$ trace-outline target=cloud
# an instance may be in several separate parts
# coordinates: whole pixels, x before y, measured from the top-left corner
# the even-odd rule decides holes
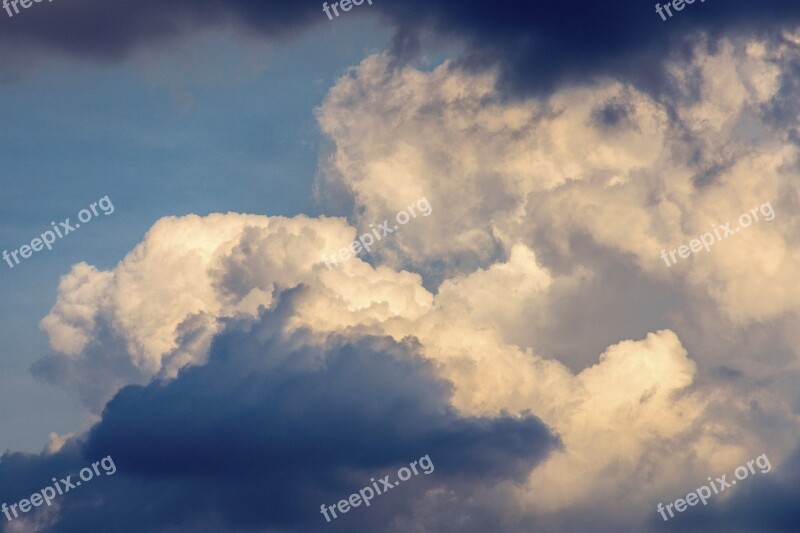
[[[535,254],[521,243],[507,261],[442,283],[437,296],[426,291],[419,275],[369,265],[356,257],[329,271],[319,251],[339,248],[354,238],[355,230],[340,219],[261,217],[232,214],[162,219],[114,270],[105,274],[81,265],[65,278],[59,300],[43,323],[47,332],[80,323],[77,338],[92,338],[79,353],[53,354],[42,366],[52,365],[51,380],[79,391],[85,378],[111,396],[127,378],[95,355],[118,349],[139,372],[134,383],[158,380],[145,388],[124,387],[106,408],[96,436],[114,426],[135,449],[161,450],[150,459],[134,457],[150,475],[159,476],[158,464],[180,466],[182,452],[159,440],[154,428],[116,414],[116,404],[134,395],[138,403],[156,394],[148,408],[138,404],[130,413],[155,410],[157,405],[203,404],[202,413],[213,412],[216,397],[206,406],[198,393],[181,387],[190,375],[209,379],[192,387],[213,392],[218,380],[246,394],[253,367],[312,366],[317,359],[308,354],[333,350],[347,338],[358,355],[364,339],[389,337],[395,343],[417,343],[414,353],[426,361],[433,376],[452,384],[444,401],[458,416],[489,420],[537,415],[565,442],[565,451],[552,454],[539,468],[516,462],[499,490],[512,502],[525,502],[521,508],[552,512],[582,501],[588,505],[600,495],[624,497],[623,484],[636,476],[636,467],[645,461],[668,480],[679,480],[676,465],[656,464],[656,457],[680,461],[685,445],[695,446],[700,457],[688,461],[688,466],[708,463],[718,441],[713,435],[691,434],[702,418],[703,397],[687,393],[697,370],[676,335],[668,330],[652,333],[643,340],[622,342],[610,347],[595,365],[575,374],[563,364],[516,345],[513,309],[552,303],[550,291],[571,290],[580,279],[555,277],[540,264]],[[255,405],[275,403],[280,396],[314,399],[322,390],[327,394],[321,404],[352,397],[354,376],[343,388],[329,389],[328,381],[300,380],[294,389],[279,381],[256,381],[263,390],[276,395],[267,401],[254,396]],[[215,354],[243,351],[256,362],[232,365],[241,370],[230,374],[216,371]],[[263,341],[275,335],[301,345],[290,356],[271,356]],[[113,279],[95,291],[67,281],[91,271],[98,280]],[[229,322],[262,318],[262,326],[233,334]],[[490,299],[512,285],[519,291],[512,299]],[[308,453],[299,436],[284,446]],[[646,501],[658,487],[642,488],[637,499]],[[343,445],[313,437],[322,450]],[[379,422],[362,414],[358,417],[367,428]],[[74,343],[56,335],[64,350],[74,349]],[[408,443],[427,442],[425,435],[413,434]],[[72,306],[80,294],[92,296],[80,306]],[[176,418],[162,421],[164,427],[178,427]],[[109,324],[107,333],[100,335],[96,323]],[[231,448],[230,457],[243,457],[244,450]],[[122,427],[141,435],[132,442]],[[620,465],[612,476],[606,468],[610,462]],[[208,432],[194,437],[217,442]],[[94,374],[82,375],[83,366],[94,368]],[[496,506],[481,510],[494,517]],[[479,470],[480,461],[475,457],[471,469]],[[224,348],[234,338],[238,348]],[[79,314],[81,309],[92,309],[94,314]],[[208,456],[206,462],[227,464]],[[288,415],[280,424],[291,425]]]
[[[559,443],[541,421],[533,416],[462,417],[449,405],[450,385],[434,376],[432,364],[420,357],[418,344],[368,336],[354,341],[335,336],[319,346],[308,332],[299,331],[286,338],[280,333],[285,315],[263,311],[258,319],[231,320],[217,336],[206,364],[184,369],[172,380],[123,388],[107,405],[100,422],[84,437],[50,456],[6,456],[0,463],[0,500],[13,501],[26,493],[13,479],[25,479],[27,484],[46,484],[50,476],[74,471],[92,458],[112,455],[119,473],[103,480],[103,492],[78,490],[59,499],[59,521],[47,531],[94,530],[111,517],[131,531],[160,531],[170,527],[189,528],[195,521],[207,519],[227,531],[249,528],[306,531],[320,528],[325,523],[318,506],[335,503],[389,473],[395,480],[397,469],[427,454],[435,466],[433,473],[413,478],[373,501],[373,505],[342,517],[330,526],[335,530],[375,529],[399,516],[413,522],[425,519],[416,509],[420,502],[438,501],[450,509],[470,507],[471,494],[505,481],[523,483],[526,473]]]
[[[545,96],[508,101],[497,87],[503,78],[446,63],[430,72],[395,67],[387,55],[370,56],[335,85],[318,112],[321,128],[335,143],[323,176],[323,188],[350,191],[357,205],[352,218],[360,227],[398,209],[405,200],[423,190],[435,210],[426,227],[409,227],[381,252],[383,263],[421,272],[439,288],[435,303],[443,314],[468,315],[478,329],[493,330],[504,342],[568,360],[579,371],[589,358],[565,354],[568,350],[590,353],[598,335],[637,339],[624,328],[662,332],[660,338],[673,366],[661,374],[653,368],[653,386],[665,375],[677,385],[661,404],[684,417],[664,426],[676,430],[672,436],[635,443],[632,453],[606,453],[601,432],[592,427],[582,445],[569,438],[573,412],[565,409],[552,420],[545,406],[535,410],[562,435],[566,447],[533,472],[531,480],[554,480],[531,498],[537,507],[559,512],[562,526],[589,509],[617,524],[611,509],[623,508],[632,522],[662,493],[677,490],[692,471],[734,468],[752,450],[770,449],[779,457],[796,445],[796,439],[779,428],[797,426],[797,415],[786,410],[786,398],[796,398],[786,369],[800,352],[794,328],[798,306],[796,206],[797,113],[776,117],[774,109],[790,109],[799,96],[792,78],[799,55],[796,36],[788,32],[781,43],[749,38],[698,41],[684,60],[666,64],[673,94],[656,98],[628,83],[612,79],[564,89]],[[670,269],[658,256],[663,248],[674,248],[768,201],[786,218],[763,221]],[[645,341],[619,367],[604,359],[604,388],[589,395],[597,399],[630,386],[618,378],[630,362],[664,351]],[[452,377],[454,384],[468,383],[463,400],[474,410],[484,407],[483,386],[503,359],[490,351],[481,382]],[[553,403],[573,406],[576,384],[553,373],[541,381],[568,393]],[[528,375],[520,363],[515,378],[507,378],[518,397],[493,397],[507,408],[536,387],[517,385]],[[442,326],[441,338],[466,338],[460,348],[468,352],[478,336]],[[690,364],[677,364],[684,349],[697,361],[702,382],[689,384]],[[719,367],[739,369],[745,377],[733,385],[720,376]],[[609,420],[594,402],[584,407],[595,420]],[[651,397],[646,387],[634,387],[643,406]],[[615,427],[612,440],[626,441],[628,430]],[[652,434],[652,428],[630,431],[635,440]],[[544,406],[546,399],[527,397],[519,403]],[[657,409],[636,422],[658,423]],[[673,330],[687,345],[666,342]],[[575,376],[575,383],[594,373],[587,368]],[[431,350],[433,335],[422,342]],[[694,394],[681,393],[681,382]]]
[[[542,530],[580,530],[593,521],[610,530],[636,530],[651,521],[655,503],[684,492],[695,472],[725,472],[764,450],[778,465],[796,446],[796,386],[798,273],[795,117],[780,112],[798,97],[792,78],[800,41],[787,34],[781,44],[746,37],[699,42],[685,62],[666,64],[674,94],[659,99],[626,82],[610,79],[510,102],[498,87],[500,76],[447,63],[429,72],[397,66],[387,54],[372,55],[338,81],[318,111],[319,124],[334,146],[323,167],[321,188],[349,194],[354,210],[350,219],[221,214],[163,218],[119,265],[107,272],[79,264],[63,278],[56,304],[42,323],[54,351],[36,371],[75,391],[91,384],[91,404],[99,410],[117,392],[86,444],[93,454],[114,447],[142,480],[196,477],[199,463],[216,475],[258,460],[285,477],[276,457],[285,457],[300,481],[315,479],[310,466],[318,467],[328,481],[314,497],[342,497],[343,483],[360,483],[368,468],[400,460],[400,445],[452,446],[456,435],[497,448],[458,448],[449,455],[476,466],[477,479],[452,478],[424,499],[368,515],[382,525],[404,531],[431,524],[439,530],[481,530],[498,523],[503,530],[541,525]],[[231,494],[248,502],[262,478],[234,487],[203,485],[205,493],[172,486],[143,516],[185,525],[202,518],[213,524],[263,524],[255,506],[234,512]],[[368,261],[355,257],[329,271],[322,258],[424,195],[434,212],[382,241]],[[778,215],[669,269],[658,254],[769,200]],[[268,519],[295,526],[301,515],[282,495],[270,493],[286,514]],[[386,402],[359,403],[363,390],[376,394],[381,386],[393,391]],[[165,438],[174,427],[212,450]],[[561,446],[544,455],[544,426],[560,439]],[[364,428],[379,428],[384,448],[372,448]],[[246,427],[261,416],[285,433]],[[386,411],[403,413],[419,431],[397,425]],[[331,419],[303,417],[319,406],[334,408]],[[336,436],[334,422],[360,438],[358,445]],[[528,441],[539,443],[530,457],[522,453]],[[254,455],[250,443],[275,452]],[[173,514],[178,500],[188,509],[184,515]],[[126,514],[121,502],[103,509]],[[298,457],[312,455],[305,471]],[[318,463],[314,446],[326,451]],[[310,427],[328,428],[320,437]]]
[[[687,60],[686,45],[702,33],[715,38],[724,35],[780,35],[782,29],[792,28],[800,19],[800,7],[791,0],[773,0],[767,7],[743,0],[731,0],[720,6],[714,3],[693,5],[664,22],[651,5],[614,6],[606,3],[584,2],[565,4],[517,1],[497,6],[474,0],[460,3],[457,10],[448,2],[414,0],[405,2],[375,2],[367,13],[377,14],[395,29],[394,56],[401,58],[418,53],[423,35],[432,34],[441,40],[457,40],[466,46],[460,63],[471,68],[495,67],[501,74],[503,90],[523,93],[546,91],[607,76],[625,79],[648,91],[661,92],[665,81],[665,65],[672,60]],[[323,24],[331,24],[318,2],[300,2],[240,0],[225,2],[218,0],[187,1],[182,0],[105,3],[97,0],[56,2],[0,19],[0,38],[6,50],[16,50],[8,57],[38,51],[70,54],[106,61],[120,60],[138,47],[161,45],[197,29],[234,24],[271,39],[285,39]]]
[[[257,2],[248,0],[232,3],[215,0],[157,2],[148,0],[136,2],[123,0],[113,6],[98,0],[84,0],[72,3],[57,2],[22,10],[12,17],[2,16],[2,41],[20,51],[29,48],[57,51],[104,61],[120,60],[137,47],[164,43],[197,29],[227,24],[234,22],[275,38],[285,38],[294,34],[317,18],[317,12],[297,3],[287,2]]]
[[[762,9],[744,0],[735,0],[722,6],[711,4],[690,6],[665,22],[656,14],[655,5],[615,5],[595,2],[559,3],[514,2],[497,6],[474,1],[460,4],[455,10],[444,2],[414,2],[400,5],[387,3],[385,8],[393,15],[399,30],[395,40],[399,43],[415,42],[425,30],[433,30],[436,34],[464,39],[468,45],[461,63],[472,68],[491,65],[499,69],[504,92],[511,88],[514,92],[547,92],[566,85],[580,84],[609,76],[630,82],[645,90],[660,94],[665,88],[664,68],[670,60],[687,60],[686,46],[701,33],[715,38],[727,34],[750,35],[780,34],[780,30],[797,25],[800,9],[790,1],[779,0]]]
[[[665,523],[661,517],[653,518],[650,525],[654,531],[707,531],[711,528],[734,532],[763,531],[789,531],[796,530],[800,524],[800,516],[797,511],[796,503],[800,493],[800,449],[795,449],[778,465],[770,458],[771,468],[767,473],[757,466],[755,473],[724,490],[729,494],[722,493],[714,496],[709,501],[707,507],[691,507]],[[686,488],[686,494],[706,482],[697,474],[695,485]],[[709,472],[713,480],[722,473]],[[735,476],[729,472],[726,481],[730,481]]]
[[[143,382],[158,373],[173,377],[182,365],[204,362],[211,338],[218,328],[216,318],[246,312],[255,313],[259,305],[270,305],[275,287],[293,286],[308,279],[323,250],[340,248],[335,243],[352,241],[352,229],[333,219],[311,219],[214,214],[207,217],[164,218],[154,225],[143,240],[111,274],[80,263],[60,281],[61,295],[49,315],[42,320],[41,327],[48,334],[52,348],[64,356],[39,361],[34,372],[53,381],[60,381],[79,393],[87,404],[99,410],[115,391],[124,384]],[[249,253],[253,245],[258,247],[259,263],[250,265],[251,273],[239,268],[236,258]],[[285,253],[291,244],[291,256]],[[232,265],[224,269],[226,261]]]
[[[797,194],[792,185],[798,153],[795,142],[786,133],[786,116],[776,125],[772,110],[799,96],[790,80],[791,66],[800,56],[797,44],[770,45],[762,40],[724,41],[712,52],[702,42],[695,47],[695,59],[686,64],[669,63],[672,81],[680,90],[663,103],[619,81],[604,81],[592,86],[565,89],[547,97],[507,102],[496,89],[497,76],[469,74],[447,62],[428,74],[409,67],[394,73],[387,55],[370,56],[332,89],[318,112],[321,128],[336,144],[324,172],[323,187],[350,190],[358,206],[354,219],[360,226],[400,209],[404,201],[424,191],[435,210],[425,223],[407,227],[393,239],[398,244],[379,250],[387,263],[430,273],[443,266],[447,274],[470,272],[505,257],[521,241],[534,250],[545,266],[563,271],[599,264],[611,252],[656,282],[676,279],[716,302],[727,318],[741,324],[777,318],[799,308],[800,294],[795,290],[800,250],[795,246]],[[685,243],[768,202],[777,213],[773,221],[763,221],[679,264],[668,268],[659,254]],[[612,127],[600,118],[609,110],[626,109]]]

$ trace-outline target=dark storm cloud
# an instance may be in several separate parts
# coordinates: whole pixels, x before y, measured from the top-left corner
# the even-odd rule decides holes
[[[52,484],[51,478],[55,477],[59,479],[86,466],[80,455],[80,447],[72,440],[63,447],[60,453],[52,455],[46,455],[34,456],[22,453],[5,453],[0,459],[0,505],[4,502],[8,504],[14,503],[39,491],[46,486]],[[0,523],[5,522],[6,518],[0,513]]]
[[[234,22],[256,29],[264,34],[280,38],[289,36],[297,30],[314,22],[317,14],[312,2],[276,2],[205,0],[115,0],[110,2],[99,0],[55,1],[35,4],[10,18],[5,11],[0,11],[0,42],[5,42],[4,51],[8,53],[10,45],[20,48],[41,47],[54,51],[101,59],[119,59],[138,46],[160,43],[197,28]]]
[[[634,81],[644,88],[657,88],[662,81],[662,61],[688,51],[686,37],[701,29],[716,37],[731,30],[737,34],[752,32],[776,38],[780,28],[799,23],[800,4],[794,0],[724,0],[695,1],[664,22],[655,10],[655,2],[603,2],[584,0],[564,2],[517,0],[503,2],[432,0],[376,0],[368,12],[381,13],[395,29],[395,50],[399,55],[412,54],[419,50],[419,35],[430,29],[440,36],[462,39],[468,46],[462,62],[475,67],[501,65],[506,88],[528,91],[550,89],[561,83],[585,81],[597,74],[612,74]],[[287,1],[221,0],[152,0],[104,2],[100,0],[59,1],[34,5],[11,18],[0,12],[0,37],[5,52],[36,47],[97,58],[119,58],[139,45],[159,43],[199,27],[235,22],[265,36],[283,39],[315,25],[336,24],[325,16],[318,0]],[[353,16],[353,11],[341,15]]]
[[[496,3],[471,0],[454,5],[450,2],[415,0],[409,2],[386,2],[385,9],[393,13],[401,32],[415,34],[427,22],[441,33],[466,38],[470,46],[464,63],[475,65],[500,65],[507,87],[523,91],[549,90],[562,83],[584,82],[597,75],[614,75],[635,82],[643,89],[656,89],[663,80],[661,67],[664,60],[685,54],[688,49],[686,38],[701,30],[715,37],[733,29],[737,35],[750,32],[776,36],[782,26],[790,27],[800,21],[800,4],[789,0],[774,0],[761,3],[744,0],[695,2],[665,21],[655,12],[655,1],[635,2],[601,2],[590,0],[563,2],[529,1],[522,0]]]
[[[72,446],[50,458],[15,455],[0,462],[1,495],[9,502],[24,497],[31,487],[19,488],[21,479],[35,488],[57,475],[85,466],[84,459],[112,455],[119,472],[105,480],[103,493],[75,491],[62,499],[63,520],[51,531],[95,531],[108,523],[125,524],[125,531],[191,530],[197,522],[213,523],[221,531],[243,528],[294,530],[385,530],[396,516],[410,516],[432,497],[425,491],[437,487],[446,488],[446,503],[461,513],[471,493],[503,480],[522,481],[531,468],[559,443],[537,417],[464,418],[449,406],[450,385],[434,377],[430,365],[414,354],[418,346],[411,341],[399,344],[387,338],[329,339],[324,347],[305,342],[305,332],[286,340],[272,337],[282,314],[279,309],[256,323],[233,323],[216,339],[208,364],[184,369],[174,381],[124,387],[107,405],[101,421],[84,437],[80,447]],[[328,524],[319,512],[321,503],[333,504],[389,473],[395,480],[397,469],[427,454],[436,468],[431,474],[415,476],[386,494]],[[442,508],[437,509],[437,520],[442,520]]]

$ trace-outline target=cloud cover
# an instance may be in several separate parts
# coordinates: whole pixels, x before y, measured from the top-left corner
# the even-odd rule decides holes
[[[429,72],[395,67],[389,55],[372,55],[337,83],[318,112],[321,129],[334,141],[320,188],[349,195],[356,208],[350,219],[221,214],[162,219],[118,266],[107,272],[80,263],[62,279],[57,302],[42,324],[55,351],[35,371],[81,394],[103,417],[81,445],[72,442],[54,456],[120,454],[120,497],[110,489],[95,513],[62,510],[63,524],[130,515],[130,501],[164,487],[142,518],[130,517],[134,526],[193,528],[200,516],[223,529],[266,524],[303,530],[300,504],[271,491],[285,515],[262,509],[248,490],[316,490],[308,512],[315,520],[320,498],[343,498],[382,467],[429,453],[447,475],[432,475],[401,503],[352,517],[393,530],[480,531],[490,523],[505,530],[579,531],[591,522],[619,532],[683,526],[654,522],[655,504],[684,494],[711,473],[729,471],[746,458],[767,451],[779,480],[750,483],[796,491],[797,373],[798,258],[796,170],[796,89],[791,79],[798,62],[798,34],[785,32],[778,43],[746,37],[698,42],[689,62],[666,65],[675,93],[661,100],[623,81],[607,80],[510,103],[498,88],[499,74],[471,72],[449,63]],[[355,258],[329,271],[320,258],[424,194],[434,213],[382,243],[374,265]],[[777,217],[668,270],[658,253],[766,201],[772,201]],[[711,506],[713,520],[735,527],[736,501],[752,505],[753,523],[777,530],[796,521],[788,498],[758,499],[748,490]],[[250,463],[279,477],[220,482],[227,471],[247,473]],[[254,504],[235,508],[230,493]],[[33,466],[50,459],[12,457]],[[611,339],[598,348],[598,329]],[[251,423],[272,420],[268,430]],[[195,481],[206,472],[214,482]],[[254,442],[269,452],[252,452]]]
[[[503,89],[518,93],[549,91],[567,84],[587,82],[599,75],[628,80],[647,90],[659,92],[666,80],[664,68],[668,59],[685,59],[692,39],[702,32],[715,38],[725,34],[772,36],[792,27],[800,20],[800,7],[791,0],[772,0],[760,4],[745,0],[727,0],[722,6],[714,2],[694,6],[690,14],[685,9],[664,23],[650,4],[587,2],[556,2],[512,0],[498,4],[469,0],[454,5],[446,0],[408,0],[400,2],[375,2],[369,12],[376,13],[394,29],[394,53],[400,59],[412,57],[420,50],[420,42],[432,34],[437,39],[454,39],[466,45],[461,61],[471,68],[499,67]],[[5,62],[14,65],[14,55],[31,56],[38,53],[64,53],[100,61],[118,61],[139,47],[158,46],[198,29],[234,24],[266,38],[282,40],[330,22],[316,1],[289,2],[274,0],[122,1],[111,4],[97,0],[78,0],[70,2],[56,2],[9,17],[0,17],[0,43],[16,53],[6,55]]]

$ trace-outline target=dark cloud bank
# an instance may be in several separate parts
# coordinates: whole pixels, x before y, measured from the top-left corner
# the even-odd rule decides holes
[[[570,1],[518,0],[491,2],[480,0],[376,0],[368,12],[380,14],[395,30],[395,50],[401,55],[415,52],[420,34],[426,33],[459,39],[468,45],[463,61],[474,67],[500,65],[507,90],[549,90],[563,83],[585,81],[601,73],[627,78],[644,88],[656,90],[662,81],[662,60],[686,52],[686,40],[702,29],[714,38],[727,32],[752,33],[778,38],[781,28],[796,25],[800,19],[800,4],[795,0],[720,0],[696,1],[664,22],[655,12],[655,2],[574,0]],[[323,14],[321,1],[189,0],[68,0],[38,3],[11,18],[0,12],[0,40],[6,55],[25,50],[43,50],[106,60],[118,60],[137,47],[161,44],[196,28],[233,23],[270,38],[284,39],[325,24],[336,24]],[[346,16],[361,16],[350,10]]]
[[[493,517],[480,515],[470,497],[503,480],[522,481],[533,466],[559,443],[537,417],[463,418],[449,408],[450,385],[433,377],[429,364],[415,355],[416,345],[383,338],[330,338],[324,347],[307,343],[303,332],[290,339],[274,338],[275,320],[266,315],[258,322],[229,323],[226,332],[217,337],[207,365],[184,369],[174,381],[126,386],[107,405],[100,422],[88,433],[53,455],[6,454],[0,462],[0,502],[14,503],[47,485],[52,476],[62,477],[110,454],[118,469],[112,477],[103,476],[57,499],[64,517],[49,532],[116,531],[403,531],[400,521],[434,523],[437,531],[476,529]],[[397,469],[428,453],[436,469],[430,474],[417,476],[374,500],[369,508],[362,506],[328,524],[319,512],[321,503],[334,504],[369,484],[370,477],[396,476]]]

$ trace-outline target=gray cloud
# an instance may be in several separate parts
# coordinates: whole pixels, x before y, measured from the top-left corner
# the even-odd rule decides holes
[[[583,0],[569,3],[512,1],[497,5],[475,0],[460,2],[457,8],[444,0],[376,1],[370,10],[383,16],[395,29],[394,45],[396,57],[412,57],[420,51],[420,35],[426,31],[465,42],[467,47],[461,62],[473,68],[500,66],[504,88],[520,92],[547,90],[566,83],[582,82],[601,74],[625,78],[656,92],[662,90],[664,60],[691,56],[689,42],[699,30],[715,37],[729,33],[779,36],[781,28],[794,26],[800,19],[800,5],[791,0],[773,0],[764,4],[745,0],[693,4],[665,22],[656,13],[652,4],[617,5]],[[330,24],[318,1],[301,2],[238,0],[227,2],[216,0],[119,1],[111,3],[94,0],[36,4],[13,17],[0,16],[0,39],[6,51],[43,50],[108,61],[118,60],[139,46],[160,45],[198,28],[234,23],[271,39],[286,39],[319,24]]]
[[[433,474],[416,477],[375,500],[370,509],[360,509],[330,524],[329,530],[404,530],[390,525],[399,519],[426,522],[423,510],[433,501],[442,501],[436,512],[462,513],[474,492],[497,483],[523,481],[530,469],[558,442],[540,420],[533,416],[488,418],[459,416],[449,404],[451,385],[434,377],[431,365],[418,356],[416,342],[397,343],[387,338],[367,337],[355,340],[334,336],[321,345],[311,343],[303,331],[288,337],[273,334],[285,318],[280,304],[274,313],[264,312],[258,320],[232,320],[214,342],[207,365],[184,368],[174,380],[125,387],[107,404],[101,420],[89,433],[52,456],[8,455],[0,463],[0,500],[12,503],[47,483],[51,476],[70,473],[97,457],[113,455],[119,473],[88,490],[78,490],[60,499],[60,520],[49,531],[95,531],[110,523],[126,524],[126,531],[189,531],[200,518],[224,531],[249,530],[311,531],[326,523],[319,512],[321,503],[332,504],[377,479],[428,453],[435,466]]]

